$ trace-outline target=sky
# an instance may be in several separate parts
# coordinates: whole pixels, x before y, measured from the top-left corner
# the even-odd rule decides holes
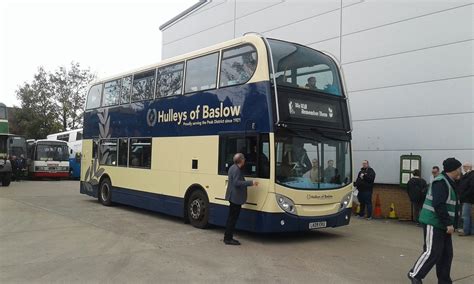
[[[198,0],[168,0],[162,1],[154,0],[55,0],[0,0],[0,101],[9,106],[20,105],[14,92],[25,82],[31,81],[39,66],[43,66],[46,70],[53,71],[60,66],[68,66],[72,61],[79,62],[84,69],[88,67],[99,77],[109,76],[142,66],[161,61],[161,33],[159,26],[194,4]]]

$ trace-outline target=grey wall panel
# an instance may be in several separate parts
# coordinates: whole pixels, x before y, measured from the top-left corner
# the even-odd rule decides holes
[[[163,43],[166,44],[203,31],[233,20],[234,16],[234,0],[230,0],[228,1],[222,1],[212,2],[207,5],[213,5],[213,7],[209,7],[205,6],[201,9],[177,22],[166,29],[167,36],[164,38]]]
[[[325,40],[331,38],[338,37],[340,32],[340,12],[338,10],[323,15],[305,20],[266,32],[265,35],[269,37],[279,38],[304,44],[308,44]]]
[[[351,34],[343,37],[342,42],[343,46],[351,47],[343,50],[342,58],[344,63],[413,50],[451,43],[474,38],[473,31],[473,16],[472,6],[463,6],[463,7],[446,11],[428,16],[405,21],[392,25],[384,26],[359,33]]]
[[[317,17],[328,12],[339,9],[340,5],[340,1],[320,1],[316,2],[308,1],[303,1],[286,1],[281,4],[273,6],[260,12],[257,12],[244,17],[238,18],[236,22],[236,35],[241,35],[247,31],[267,32],[273,29],[280,28],[292,23],[303,20],[310,17]]]
[[[409,0],[390,1],[367,0],[362,3],[348,7],[343,11],[343,28],[342,30],[344,35],[350,33],[356,32],[396,22],[402,21],[416,17],[449,9],[472,3],[471,0],[432,1],[428,0],[415,1]]]
[[[356,150],[377,151],[386,151],[418,149],[425,150],[439,150],[470,149],[474,148],[472,121],[474,112],[469,113],[445,115],[438,116],[414,117],[396,119],[392,119],[361,121],[353,121],[354,133],[353,137]],[[366,111],[371,111],[369,106]]]
[[[422,116],[455,113],[459,113],[474,112],[473,88],[474,84],[474,76],[469,77],[425,83],[364,91],[358,92],[350,93],[350,98],[352,113],[352,117],[353,121],[411,116]]]
[[[370,164],[376,172],[376,183],[397,184],[399,183],[399,177],[400,163],[399,165],[400,156],[408,154],[420,155],[422,158],[422,177],[429,181],[432,166],[437,165],[442,169],[442,161],[449,157],[455,157],[463,162],[474,160],[474,150],[461,150],[439,151],[428,151],[424,150],[422,151],[382,151],[378,152],[368,151],[354,151],[354,176],[356,176],[361,166],[361,161],[365,159],[369,160]]]
[[[257,1],[245,0],[237,0],[236,7],[236,17],[239,18],[246,15],[260,11],[275,5],[278,5],[285,2],[282,0],[261,0]]]
[[[233,23],[228,23],[205,31],[200,33],[195,34],[187,37],[181,40],[168,44],[164,44],[162,51],[163,52],[162,57],[164,59],[203,48],[213,44],[219,43],[233,38],[232,27],[233,29]]]
[[[365,61],[348,64],[344,65],[348,88],[350,91],[391,86],[403,84],[473,75],[472,59],[473,41],[454,44],[407,53]]]

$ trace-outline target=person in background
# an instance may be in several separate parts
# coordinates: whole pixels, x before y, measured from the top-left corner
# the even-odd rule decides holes
[[[412,204],[413,214],[413,220],[419,225],[419,215],[424,202],[427,189],[428,185],[424,179],[420,177],[420,171],[417,169],[412,172],[413,177],[408,181],[407,186],[407,192],[410,200]]]
[[[365,216],[365,210],[367,207],[367,220],[372,220],[372,201],[373,187],[376,175],[375,171],[371,168],[368,161],[364,160],[362,163],[362,167],[358,174],[357,178],[354,184],[357,188],[359,192],[357,197],[360,203],[360,213],[359,217],[362,218]]]
[[[464,173],[459,184],[460,203],[462,203],[462,224],[463,230],[459,234],[459,236],[465,236],[469,235],[474,234],[474,228],[472,220],[472,206],[474,202],[474,171],[472,171],[472,163],[464,163],[463,167]]]
[[[234,164],[228,169],[228,181],[225,199],[229,201],[230,205],[229,208],[229,212],[226,224],[226,228],[224,238],[224,243],[227,245],[240,245],[240,242],[234,239],[233,235],[240,212],[242,204],[246,203],[247,197],[247,186],[258,186],[258,182],[254,180],[246,181],[244,177],[245,156],[241,153],[236,153],[233,158]]]
[[[440,174],[440,168],[437,166],[433,166],[432,169],[432,174],[430,178],[430,185],[436,177]]]
[[[307,79],[307,84],[304,86],[308,89],[313,90],[317,90],[316,83],[316,78],[313,76],[312,76]]]
[[[327,164],[329,165],[324,169],[324,182],[328,183],[332,183],[334,179],[337,174],[337,170],[334,166],[334,160],[328,160]]]
[[[424,243],[423,252],[407,275],[412,283],[422,283],[422,279],[427,275],[435,264],[438,283],[452,283],[450,273],[453,256],[452,235],[454,233],[458,218],[457,211],[458,204],[455,189],[455,181],[459,180],[461,176],[461,163],[454,158],[448,158],[443,163],[443,172],[435,178],[428,190],[420,215],[419,221],[423,224],[424,238]]]
[[[319,166],[318,161],[317,159],[313,159],[312,162],[312,167],[310,171],[310,180],[315,183],[320,181],[319,174]]]

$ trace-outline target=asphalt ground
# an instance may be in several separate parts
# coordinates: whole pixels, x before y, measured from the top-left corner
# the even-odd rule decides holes
[[[162,283],[239,283],[243,282],[258,283],[408,283],[407,272],[421,253],[423,240],[422,229],[408,222],[352,219],[349,226],[302,233],[262,235],[238,231],[236,237],[242,242],[242,246],[227,246],[222,243],[224,229],[216,227],[204,230],[194,228],[178,218],[121,205],[106,207],[98,204],[97,200],[79,193],[79,181],[23,181],[13,183],[8,187],[0,187],[0,283],[92,282],[139,283],[147,282]],[[461,237],[454,235],[454,255],[451,278],[457,283],[474,283],[474,237]],[[435,269],[427,277],[424,283],[436,283]]]

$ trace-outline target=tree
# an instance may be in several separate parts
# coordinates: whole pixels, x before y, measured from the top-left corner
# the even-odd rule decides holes
[[[81,69],[80,64],[72,61],[69,69],[63,66],[62,66],[53,73],[49,75],[49,79],[52,90],[53,96],[56,102],[58,115],[62,126],[62,130],[65,131],[68,129],[74,129],[82,126],[83,111],[86,97],[87,88],[90,82],[96,78],[95,74],[91,73],[90,69]]]
[[[56,107],[56,104],[53,98],[51,86],[48,78],[49,76],[43,67],[39,67],[37,72],[34,76],[33,82],[29,83],[25,82],[16,92],[17,97],[21,103],[21,109],[18,109],[17,116],[18,125],[23,130],[22,132],[29,138],[39,139],[44,138],[49,134],[57,132],[61,129],[61,125],[58,123]]]

